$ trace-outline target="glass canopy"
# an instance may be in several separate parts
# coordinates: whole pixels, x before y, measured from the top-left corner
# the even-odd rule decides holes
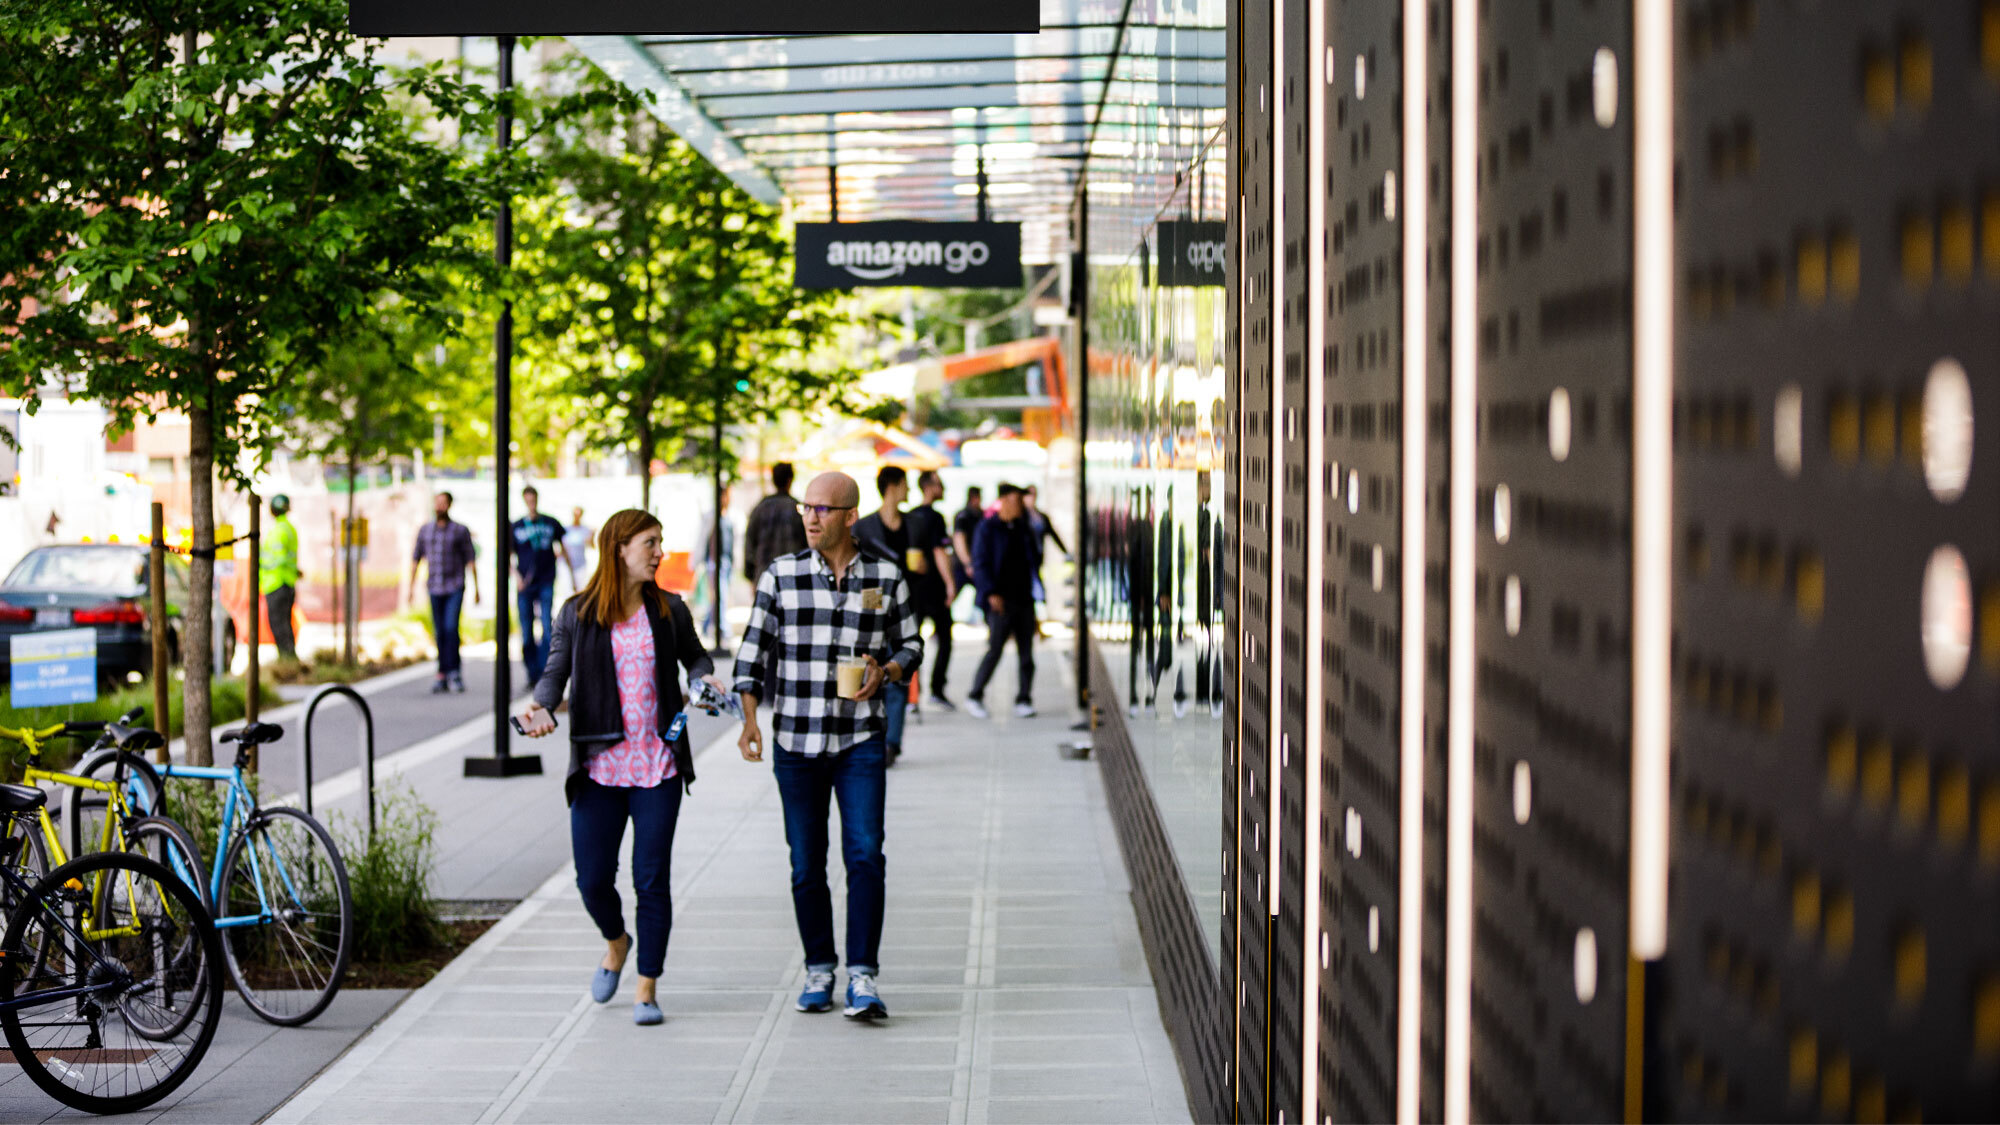
[[[722,36],[574,37],[575,47],[627,85],[656,92],[660,118],[748,191],[804,220],[854,221],[885,219],[969,220],[978,216],[982,169],[989,217],[1023,223],[1023,255],[1028,262],[1049,262],[1068,250],[1068,215],[1093,156],[1128,154],[1136,147],[1177,144],[1168,133],[1218,124],[1225,107],[1225,15],[1217,0],[1042,0],[1042,31],[1030,34],[761,37]]]

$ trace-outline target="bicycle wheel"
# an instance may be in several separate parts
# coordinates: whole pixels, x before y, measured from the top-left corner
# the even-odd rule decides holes
[[[230,846],[217,911],[219,918],[264,917],[263,923],[223,928],[224,957],[237,990],[260,1018],[285,1026],[303,1025],[322,1013],[340,987],[353,947],[353,905],[344,865],[331,836],[316,820],[299,810],[281,807],[260,810]]]
[[[11,918],[0,948],[10,955],[0,959],[0,1027],[13,1059],[36,1085],[67,1106],[99,1114],[131,1112],[161,1100],[187,1080],[206,1053],[222,1015],[221,941],[193,891],[156,862],[134,855],[102,852],[64,864],[38,883]],[[44,947],[56,953],[32,968],[19,951]],[[133,1025],[132,1013],[143,1013],[144,1030]],[[183,954],[161,959],[163,949],[183,949]]]
[[[0,861],[11,867],[20,879],[19,890],[14,883],[0,882],[0,925],[13,916],[21,900],[50,870],[50,860],[46,843],[38,819],[24,814],[16,814],[7,817],[0,827]],[[46,949],[38,945],[32,952],[31,966],[40,968],[46,956]]]
[[[0,820],[0,862],[16,869],[31,887],[48,873],[50,865],[47,847],[37,819],[29,815],[15,814]],[[13,896],[6,886],[0,884],[0,915],[11,914]]]
[[[127,751],[104,751],[77,765],[77,775],[95,780],[111,781],[122,766],[131,810],[139,815],[162,812],[162,784],[156,770],[140,756]],[[103,840],[103,823],[109,801],[107,795],[93,790],[71,789],[66,793],[64,819],[70,856],[75,857],[99,850]]]
[[[191,890],[197,885],[190,874],[200,872],[195,842],[183,827],[166,818],[148,817],[130,821],[126,827],[126,851],[158,862]],[[182,908],[178,899],[161,900],[156,909],[172,915],[187,927],[179,934],[154,931],[153,962],[176,974],[183,987],[203,987],[202,974],[220,966],[201,962],[192,921],[179,916]],[[188,1014],[141,1007],[123,1011],[136,1031],[150,1038],[167,1038],[179,1032]],[[147,896],[154,884],[127,880],[109,882],[104,888],[110,896],[106,909],[113,919],[129,915],[123,895]],[[197,892],[196,898],[207,913],[207,897]]]
[[[206,877],[206,870],[201,858],[198,844],[191,832],[179,822],[164,816],[145,816],[129,820],[125,827],[125,851],[143,855],[160,863],[193,889],[205,907],[212,907]]]

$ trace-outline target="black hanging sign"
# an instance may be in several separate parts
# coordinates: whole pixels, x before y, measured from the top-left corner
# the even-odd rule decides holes
[[[1018,288],[1022,283],[1020,223],[884,221],[859,223],[798,223],[795,232],[795,285],[805,289],[908,286],[928,288]]]
[[[1163,220],[1158,225],[1158,284],[1163,287],[1178,288],[1226,285],[1227,276],[1228,242],[1227,223],[1219,221]]]
[[[1027,32],[1039,31],[1040,0],[985,0],[971,4],[945,4],[930,0],[850,0],[840,4],[817,0],[741,0],[727,4],[678,3],[665,0],[570,0],[561,4],[540,0],[350,0],[350,30],[362,37],[414,36],[732,34],[752,35]]]

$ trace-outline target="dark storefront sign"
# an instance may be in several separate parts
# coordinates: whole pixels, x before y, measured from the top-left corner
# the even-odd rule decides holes
[[[1218,221],[1165,220],[1158,224],[1158,286],[1173,288],[1225,285],[1227,276],[1227,223]]]
[[[350,26],[355,34],[366,37],[454,35],[773,34],[864,34],[934,32],[1033,32],[1039,30],[1039,0],[984,0],[975,4],[940,4],[930,0],[877,0],[832,4],[807,0],[743,0],[729,4],[668,3],[663,0],[578,0],[558,4],[540,0],[350,0]]]
[[[1016,288],[1022,284],[1020,223],[884,221],[864,223],[801,223],[796,226],[795,283],[805,289],[904,286],[932,288]]]

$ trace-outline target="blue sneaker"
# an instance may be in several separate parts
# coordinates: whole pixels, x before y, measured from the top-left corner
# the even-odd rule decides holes
[[[797,1010],[803,1012],[826,1012],[833,1008],[832,990],[834,975],[831,970],[809,969],[806,984],[797,1001]]]
[[[639,1026],[654,1026],[663,1023],[664,1018],[661,1010],[655,1002],[635,1002],[634,1013],[634,1023]]]
[[[887,1018],[888,1012],[878,992],[874,974],[850,970],[848,977],[847,1004],[844,1014],[850,1019],[871,1020]]]

